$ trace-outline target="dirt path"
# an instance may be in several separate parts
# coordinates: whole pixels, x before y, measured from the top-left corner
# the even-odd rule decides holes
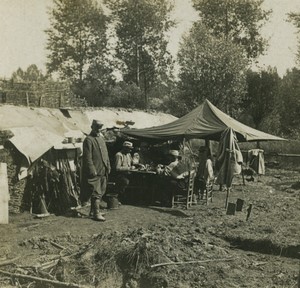
[[[227,215],[224,207],[226,193],[215,190],[213,202],[208,206],[199,203],[188,210],[172,209],[157,207],[142,207],[123,205],[117,210],[108,211],[106,215],[107,222],[101,223],[86,218],[59,216],[52,216],[42,219],[35,219],[29,214],[11,215],[10,224],[0,226],[1,244],[0,259],[20,257],[18,261],[19,270],[26,266],[33,266],[50,261],[59,255],[66,255],[85,251],[64,265],[65,273],[61,280],[89,285],[95,287],[224,287],[297,287],[300,253],[300,190],[290,188],[299,180],[297,171],[267,170],[267,175],[248,183],[243,187],[241,178],[236,178],[229,199],[233,203],[239,198],[244,200],[243,210],[233,215]],[[149,267],[160,262],[177,262],[170,265],[154,268]],[[250,217],[246,222],[248,204],[254,205]],[[0,286],[12,284],[8,278],[1,278]],[[195,260],[210,261],[202,263],[187,264],[186,262]],[[134,251],[130,259],[126,262],[128,254],[123,251]],[[16,267],[6,266],[6,270],[15,271]],[[48,271],[58,279],[56,270]],[[56,243],[66,249],[61,249],[54,245]],[[88,214],[88,208],[82,212]],[[23,287],[29,286],[27,281]]]

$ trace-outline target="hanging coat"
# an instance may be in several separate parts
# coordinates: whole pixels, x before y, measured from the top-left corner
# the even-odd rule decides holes
[[[219,149],[217,158],[216,165],[218,171],[218,175],[216,181],[217,184],[223,185],[225,184],[227,188],[231,187],[233,176],[241,173],[241,165],[243,161],[243,157],[237,142],[237,138],[234,131],[230,128],[228,128],[222,133],[219,145]]]

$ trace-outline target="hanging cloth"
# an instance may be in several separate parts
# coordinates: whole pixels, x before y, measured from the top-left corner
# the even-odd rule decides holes
[[[223,185],[225,184],[227,188],[230,188],[232,184],[233,176],[241,173],[241,165],[243,162],[243,157],[237,142],[237,138],[235,132],[231,128],[227,128],[222,134],[219,144],[218,157],[217,155],[216,166],[218,171],[218,175],[216,181],[217,184]]]
[[[264,175],[265,173],[264,153],[264,150],[260,149],[252,149],[248,151],[248,159],[247,163],[249,167],[253,169],[258,175]]]

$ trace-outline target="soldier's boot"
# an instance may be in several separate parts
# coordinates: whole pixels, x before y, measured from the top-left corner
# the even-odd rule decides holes
[[[194,193],[192,196],[192,200],[193,204],[197,204],[197,197]]]
[[[94,208],[95,210],[94,205],[95,201],[92,199],[91,198],[91,203],[90,208],[89,217],[93,218],[94,214]]]
[[[94,213],[93,218],[93,219],[97,221],[104,221],[106,220],[100,212],[100,201],[101,203],[100,199],[93,199],[94,204],[93,215]]]

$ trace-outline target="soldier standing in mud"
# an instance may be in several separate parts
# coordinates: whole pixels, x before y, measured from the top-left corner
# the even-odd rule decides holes
[[[86,203],[91,198],[91,211],[93,215],[93,219],[100,221],[105,221],[105,219],[100,211],[100,205],[102,197],[106,190],[108,175],[111,169],[106,144],[103,136],[101,133],[101,128],[103,127],[103,123],[97,120],[93,120],[91,128],[93,128],[91,132],[85,139],[83,143],[82,170],[82,187],[81,192],[80,199],[82,203]]]

